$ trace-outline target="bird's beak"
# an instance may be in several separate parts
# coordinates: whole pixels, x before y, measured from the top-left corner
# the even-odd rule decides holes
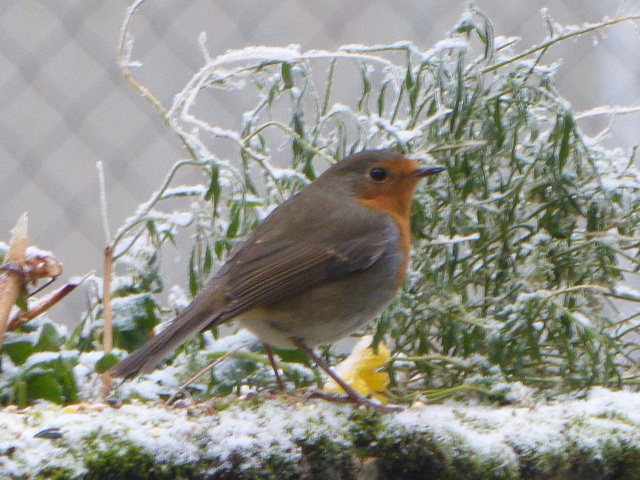
[[[412,176],[416,177],[421,178],[434,175],[446,170],[445,167],[439,166],[433,167],[420,167],[413,171]]]

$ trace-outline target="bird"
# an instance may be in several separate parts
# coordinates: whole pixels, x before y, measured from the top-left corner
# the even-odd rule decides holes
[[[388,148],[355,153],[334,164],[301,190],[278,206],[242,241],[230,252],[226,261],[182,312],[162,331],[111,369],[112,376],[126,379],[150,372],[169,354],[190,337],[233,320],[253,333],[262,341],[280,388],[284,388],[271,347],[300,349],[346,392],[345,400],[367,407],[377,407],[376,403],[362,397],[336,374],[324,360],[314,353],[313,347],[332,343],[356,332],[374,320],[390,303],[403,284],[410,256],[410,229],[409,220],[415,187],[421,179],[445,171],[442,166],[426,166]]]

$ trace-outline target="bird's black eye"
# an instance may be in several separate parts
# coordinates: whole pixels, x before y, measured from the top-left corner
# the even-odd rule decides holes
[[[375,167],[370,170],[369,174],[372,179],[377,182],[381,182],[385,180],[386,179],[388,174],[386,170],[383,168],[379,167]]]

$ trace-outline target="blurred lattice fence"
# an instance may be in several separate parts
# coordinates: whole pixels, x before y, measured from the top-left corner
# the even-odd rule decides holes
[[[184,156],[179,143],[162,124],[155,111],[132,91],[119,74],[114,56],[121,23],[129,1],[9,0],[0,4],[0,240],[8,240],[9,230],[22,212],[29,211],[31,242],[51,251],[65,264],[67,277],[100,268],[103,239],[99,214],[95,161],[105,162],[111,225],[115,230],[157,186],[175,160]],[[332,49],[348,43],[377,44],[408,40],[425,49],[446,36],[463,11],[468,0],[340,1],[210,0],[175,1],[147,0],[134,22],[133,33],[136,39],[136,57],[145,63],[136,76],[166,105],[203,62],[196,39],[202,30],[208,33],[208,49],[213,53],[251,45],[275,45],[300,44],[304,50],[314,48]],[[578,112],[601,105],[640,105],[640,34],[629,24],[609,30],[607,37],[566,42],[545,57],[546,64],[561,57],[564,62],[557,75],[559,88]],[[587,0],[544,1],[536,0],[477,0],[476,5],[490,17],[498,34],[523,37],[526,45],[542,39],[547,32],[540,10],[546,6],[551,17],[564,24],[576,24],[616,15],[617,1]],[[629,149],[640,142],[640,114],[618,117],[606,145]],[[83,306],[83,295],[78,294],[51,313],[55,320],[75,323]],[[222,124],[236,122],[242,112],[233,102],[219,98],[214,107]],[[185,265],[166,258],[165,266],[170,282],[184,279]],[[588,134],[595,134],[610,122],[606,117],[582,125]],[[626,2],[625,11],[640,11],[640,0]]]

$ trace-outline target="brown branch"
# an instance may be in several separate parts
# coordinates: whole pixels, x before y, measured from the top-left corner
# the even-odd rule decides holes
[[[8,326],[6,330],[11,332],[16,330],[34,318],[38,317],[60,301],[70,293],[86,279],[92,274],[89,273],[84,276],[74,280],[70,280],[67,284],[30,304],[27,312],[20,310],[15,313],[9,320]]]
[[[113,347],[113,334],[112,321],[111,298],[111,276],[113,253],[113,249],[110,245],[105,248],[104,261],[103,286],[103,296],[102,300],[103,306],[103,320],[104,324],[103,337],[103,347],[105,353],[110,353]]]

